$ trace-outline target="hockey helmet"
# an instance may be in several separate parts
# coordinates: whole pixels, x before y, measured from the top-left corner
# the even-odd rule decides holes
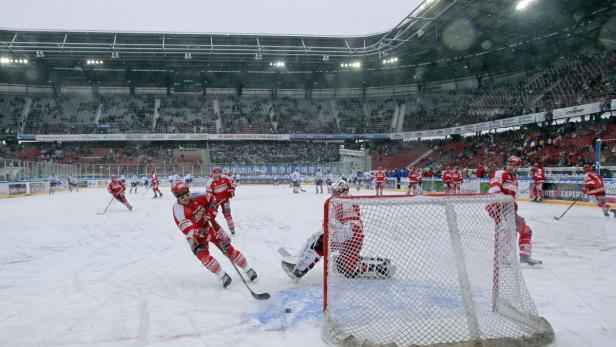
[[[507,164],[510,165],[517,166],[521,166],[522,162],[521,160],[518,156],[512,155],[507,160]]]
[[[337,196],[337,195],[348,194],[350,189],[349,190],[349,186],[347,182],[343,180],[339,180],[332,185],[332,195]]]
[[[189,187],[185,182],[181,180],[178,180],[173,183],[171,187],[171,191],[174,195],[176,197],[189,193]]]
[[[222,172],[222,171],[220,167],[213,167],[211,171],[212,175],[219,174],[223,173]]]
[[[117,180],[117,175],[111,175],[111,180],[113,181]]]
[[[586,171],[591,171],[593,170],[593,166],[589,164],[585,164],[583,167],[583,170]]]

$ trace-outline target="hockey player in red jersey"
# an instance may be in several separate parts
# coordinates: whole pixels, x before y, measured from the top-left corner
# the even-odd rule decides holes
[[[545,173],[543,168],[536,162],[531,169],[532,180],[530,189],[531,191],[531,200],[535,202],[543,202],[543,184],[545,180]]]
[[[582,189],[582,193],[587,194],[592,202],[602,209],[604,215],[609,217],[609,210],[614,214],[614,218],[616,218],[616,207],[610,209],[610,205],[607,197],[602,176],[600,174],[593,172],[593,166],[587,164],[583,166],[584,173],[584,183],[585,187]]]
[[[346,231],[333,236],[330,242],[330,256],[335,262],[337,270],[346,277],[353,278],[389,278],[395,271],[395,266],[390,263],[390,259],[360,256],[364,238],[363,223],[359,206],[348,199],[347,201],[338,201],[333,203],[333,217],[337,223],[341,223]],[[296,257],[291,255],[285,250],[281,248],[280,252],[284,258],[281,265],[283,269],[293,280],[297,281],[302,277],[319,262],[324,253],[324,238],[323,231],[319,231],[311,236],[306,242],[302,250]],[[341,180],[332,185],[332,197],[349,195],[349,186],[345,181]]]
[[[125,189],[126,189],[123,183],[119,180],[118,180],[116,175],[112,175],[111,180],[108,185],[107,189],[110,194],[117,200],[126,206],[130,210],[132,210],[132,206],[130,204],[127,200],[124,193]]]
[[[450,194],[453,192],[452,185],[451,172],[447,166],[444,171],[442,173],[442,178],[444,193],[446,194]]]
[[[230,239],[215,219],[217,212],[217,201],[213,194],[208,192],[194,196],[190,195],[189,187],[185,182],[178,180],[172,184],[171,190],[176,198],[173,208],[173,214],[176,225],[185,235],[193,253],[208,270],[217,275],[225,289],[231,282],[231,278],[221,267],[219,263],[209,252],[209,243],[213,243],[218,249],[244,271],[251,282],[257,278],[257,274],[248,264],[241,252],[233,247]]]
[[[232,182],[230,177],[221,174],[221,169],[218,167],[213,167],[212,172],[211,179],[208,184],[208,190],[215,196],[218,203],[222,208],[222,212],[230,231],[234,235],[235,233],[235,225],[231,214],[230,199],[234,197],[235,193],[235,187]]]
[[[450,186],[450,193],[453,194],[460,194],[461,192],[461,185],[463,181],[463,175],[461,171],[459,171],[458,167],[454,167],[453,171],[449,172]]]
[[[518,182],[515,175],[521,164],[521,159],[516,156],[510,156],[507,161],[507,165],[505,170],[497,170],[491,180],[489,188],[489,193],[493,193],[509,195],[515,199],[518,188]],[[515,221],[516,227],[519,237],[519,243],[520,261],[531,266],[540,266],[542,262],[531,257],[532,253],[532,231],[523,218],[517,214],[518,205],[514,202],[515,214]],[[500,207],[495,205],[488,205],[487,209],[491,216],[495,221],[497,225],[501,222],[499,212]]]
[[[421,188],[422,176],[421,171],[417,170],[415,170],[412,166],[409,170],[408,177],[408,187],[407,194],[410,195],[421,194]]]
[[[159,183],[159,182],[158,178],[154,169],[152,169],[151,172],[151,186],[154,193],[154,197],[152,198],[159,198],[163,196],[158,187]]]
[[[376,195],[378,196],[382,196],[383,194],[383,189],[385,184],[386,178],[386,176],[381,167],[379,167],[377,172],[376,172],[374,177],[375,181]]]

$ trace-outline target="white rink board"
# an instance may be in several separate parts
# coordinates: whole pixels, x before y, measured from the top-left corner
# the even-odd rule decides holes
[[[280,270],[279,246],[284,246],[292,252],[299,250],[306,238],[320,228],[325,195],[315,195],[310,185],[307,193],[293,194],[288,187],[240,186],[232,207],[238,232],[232,243],[243,252],[261,277],[254,286],[256,291],[268,291],[273,295],[269,301],[259,302],[251,297],[218,251],[211,252],[234,279],[229,289],[222,290],[215,277],[205,270],[192,254],[173,221],[171,213],[172,200],[168,188],[163,188],[164,199],[154,201],[149,193],[127,196],[135,209],[131,213],[114,201],[107,215],[97,217],[96,212],[103,210],[109,199],[105,189],[96,189],[0,200],[0,346],[46,345],[59,346],[222,346],[325,346],[320,337],[322,271],[319,266],[296,285]],[[525,217],[533,230],[535,256],[545,262],[542,270],[524,270],[526,282],[539,311],[554,327],[558,347],[613,346],[616,337],[616,221],[602,216],[598,208],[574,207],[560,222],[553,219],[564,211],[566,205],[543,205],[520,203],[520,214]],[[429,296],[429,285],[417,284]],[[219,220],[224,227],[225,220],[219,214]],[[457,305],[444,300],[443,305]]]

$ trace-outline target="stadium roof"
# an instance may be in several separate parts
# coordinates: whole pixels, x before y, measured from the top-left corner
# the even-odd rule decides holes
[[[347,86],[400,84],[487,74],[505,70],[518,71],[551,61],[555,56],[584,48],[611,47],[616,29],[616,0],[520,0],[531,3],[521,11],[518,0],[428,0],[385,32],[363,36],[341,36],[146,33],[69,31],[26,31],[0,30],[0,55],[12,59],[28,59],[28,66],[0,66],[0,83],[24,81],[34,84],[44,82],[117,84],[138,83],[145,85],[173,85],[176,80],[212,81],[207,85],[257,87],[295,88],[316,83],[340,87]]]
[[[199,0],[183,0],[169,1],[135,0],[127,1],[121,0],[89,1],[86,7],[82,0],[4,0],[0,20],[3,27],[19,30],[88,31],[132,32],[197,33],[215,33],[275,35],[300,34],[310,36],[348,36],[367,35],[388,30],[408,13],[414,10],[424,0],[384,0],[376,1],[338,0],[334,1],[324,0],[298,1],[264,0],[203,1]],[[28,15],[15,15],[26,11]]]

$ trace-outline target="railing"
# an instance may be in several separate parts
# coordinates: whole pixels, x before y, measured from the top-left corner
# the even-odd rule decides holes
[[[194,177],[209,177],[212,167],[221,167],[224,172],[238,173],[242,176],[261,175],[289,175],[297,168],[302,175],[314,175],[319,167],[324,175],[329,171],[333,174],[338,175],[342,173],[342,165],[338,163],[273,163],[251,164],[216,163],[203,164],[193,163],[170,164],[166,163],[156,164],[60,164],[49,161],[31,161],[0,159],[0,182],[34,180],[47,180],[52,174],[59,178],[65,178],[70,175],[82,179],[108,179],[112,175],[131,177],[134,175],[141,176],[151,175],[151,169],[155,170],[159,178],[164,180],[170,175],[176,174],[182,177],[188,174]]]

